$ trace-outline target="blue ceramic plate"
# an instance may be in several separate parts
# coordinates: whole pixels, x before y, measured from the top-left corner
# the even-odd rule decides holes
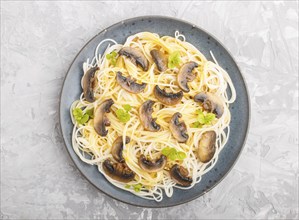
[[[202,195],[217,185],[231,169],[238,157],[243,147],[246,137],[249,121],[249,101],[245,83],[236,63],[226,49],[211,35],[205,31],[187,22],[167,17],[152,16],[134,18],[117,23],[104,30],[91,39],[81,50],[75,58],[69,69],[64,82],[61,94],[60,105],[60,118],[61,128],[66,147],[71,157],[78,168],[82,173],[93,185],[106,194],[114,198],[123,202],[138,206],[149,207],[165,207],[172,206],[188,202]],[[80,81],[83,74],[82,67],[83,62],[88,58],[93,58],[95,49],[99,42],[106,38],[111,38],[120,43],[124,43],[127,37],[138,32],[146,31],[157,33],[161,36],[166,35],[173,36],[176,30],[185,35],[187,41],[194,45],[206,56],[208,60],[212,60],[209,51],[211,50],[219,63],[229,74],[234,84],[237,95],[237,99],[230,107],[232,117],[230,127],[231,128],[229,140],[224,148],[221,152],[217,163],[212,170],[203,176],[201,182],[189,190],[185,190],[175,189],[173,196],[169,198],[165,195],[163,201],[157,202],[140,198],[130,193],[115,187],[106,180],[104,176],[98,172],[97,167],[86,164],[79,159],[73,150],[71,140],[71,135],[73,127],[70,116],[69,110],[72,103],[79,98],[82,91]]]

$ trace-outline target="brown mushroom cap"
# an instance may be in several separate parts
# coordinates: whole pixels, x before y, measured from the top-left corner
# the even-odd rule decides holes
[[[98,69],[98,67],[92,67],[84,74],[83,79],[83,92],[85,99],[89,102],[94,102],[95,100],[94,95],[93,86],[95,79],[95,74]]]
[[[157,159],[152,161],[148,159],[142,154],[139,158],[138,161],[140,167],[144,170],[151,173],[152,172],[157,172],[163,170],[164,166],[165,167],[167,160],[166,156],[162,155]]]
[[[201,139],[199,140],[198,153],[199,160],[204,163],[209,162],[213,157],[215,153],[216,149],[215,145],[216,141],[216,133],[213,131],[208,131],[203,133]]]
[[[154,94],[157,99],[161,102],[166,105],[174,105],[180,102],[183,96],[183,92],[182,91],[175,93],[171,93],[173,92],[167,93],[164,88],[162,91],[157,84],[154,89]]]
[[[224,108],[220,99],[215,95],[211,93],[207,92],[201,92],[194,96],[194,101],[199,102],[203,105],[202,106],[206,111],[211,112],[215,114],[217,118],[219,118],[223,115],[224,109]]]
[[[124,159],[122,154],[123,148],[123,137],[121,136],[117,138],[116,138],[112,145],[111,152],[112,155],[115,160],[119,162],[124,162]],[[130,138],[126,136],[125,139],[125,144],[128,144],[130,142]]]
[[[154,49],[153,51],[152,49],[150,53],[159,71],[163,72],[167,70],[167,66],[168,60],[165,54],[158,50]]]
[[[103,164],[103,169],[106,175],[107,175],[113,179],[118,181],[126,183],[131,181],[134,179],[135,175],[135,173],[124,163],[113,163],[110,159],[106,159]]]
[[[182,114],[178,112],[172,116],[172,117],[170,121],[170,125],[169,127],[172,134],[177,140],[180,143],[184,143],[188,140],[189,136],[187,132],[187,128],[185,123],[182,121],[181,123],[178,119],[182,117]]]
[[[106,113],[109,113],[110,111],[111,106],[115,103],[114,102],[112,99],[107,99],[98,106],[95,111],[94,118],[94,128],[97,133],[101,136],[106,136],[108,132],[105,127],[110,125],[110,121],[108,119],[106,115]]]
[[[192,183],[192,178],[187,175],[189,175],[188,171],[184,167],[180,166],[177,164],[174,164],[170,170],[170,175],[173,180],[178,184],[182,186],[190,186]]]
[[[159,130],[160,129],[160,125],[156,123],[156,119],[154,118],[152,118],[153,108],[152,108],[155,102],[151,100],[148,100],[144,102],[139,109],[139,115],[141,123],[146,130],[155,132]]]
[[[124,77],[120,71],[118,71],[116,76],[116,80],[119,85],[124,89],[129,92],[132,93],[136,94],[137,93],[143,92],[147,84],[145,83],[140,84],[136,83],[136,80],[130,77]]]
[[[141,66],[144,71],[147,71],[148,69],[148,61],[142,52],[138,49],[130,47],[123,47],[119,52],[120,55],[123,55],[130,58],[132,62],[136,65],[137,64]]]
[[[177,76],[177,81],[180,88],[185,92],[189,92],[190,90],[187,83],[193,81],[195,78],[195,74],[192,73],[193,69],[199,66],[198,65],[196,62],[194,62],[193,60],[182,65]]]

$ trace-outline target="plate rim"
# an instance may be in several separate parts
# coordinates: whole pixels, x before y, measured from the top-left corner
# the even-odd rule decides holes
[[[59,97],[59,126],[64,145],[67,151],[69,156],[76,167],[88,182],[95,188],[109,197],[116,200],[124,203],[130,205],[137,207],[150,208],[162,208],[173,207],[184,204],[188,203],[202,196],[217,186],[231,171],[238,161],[247,141],[249,131],[250,127],[251,117],[251,104],[250,97],[248,94],[248,87],[240,68],[234,57],[232,55],[230,51],[225,47],[221,41],[212,34],[204,29],[188,21],[169,16],[153,15],[147,15],[143,16],[140,16],[128,18],[115,23],[103,29],[87,41],[77,53],[66,72],[62,85]],[[121,24],[127,22],[144,19],[148,19],[150,18],[156,18],[167,19],[176,21],[188,24],[211,36],[224,48],[231,58],[239,71],[245,90],[248,102],[248,120],[245,134],[243,142],[239,152],[236,158],[233,162],[231,166],[223,176],[211,187],[202,192],[195,196],[182,202],[179,202],[175,204],[166,205],[162,205],[157,202],[157,205],[149,206],[151,205],[142,205],[133,203],[129,201],[125,201],[107,193],[97,187],[85,174],[82,169],[78,167],[67,146],[64,133],[62,127],[61,101],[64,88],[66,80],[75,61],[83,49],[94,39],[100,34],[104,33],[109,29]]]

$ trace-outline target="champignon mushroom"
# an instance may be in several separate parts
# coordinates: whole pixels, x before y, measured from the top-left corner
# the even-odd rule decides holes
[[[160,129],[160,125],[156,123],[156,119],[154,118],[152,118],[153,108],[152,108],[155,102],[151,100],[148,100],[144,102],[139,109],[139,114],[140,120],[142,124],[146,130],[155,132],[159,130]]]
[[[118,181],[126,183],[129,182],[134,179],[135,175],[135,173],[124,163],[115,163],[110,160],[111,159],[106,159],[103,163],[103,169],[105,173],[106,174],[113,179]]]
[[[111,152],[112,155],[115,160],[119,162],[124,162],[124,159],[122,154],[123,148],[123,137],[121,136],[117,138],[116,138],[112,145]],[[130,138],[126,136],[125,139],[125,144],[128,144],[130,142]]]
[[[166,156],[162,155],[158,159],[154,160],[153,161],[148,159],[142,154],[139,158],[138,161],[140,167],[144,170],[151,173],[152,172],[157,172],[163,170],[164,166],[165,167],[167,160]]]
[[[93,86],[95,79],[95,74],[98,69],[98,67],[92,67],[84,74],[83,79],[83,92],[85,99],[89,102],[94,102],[95,100],[94,95]]]
[[[164,90],[166,89],[161,90],[157,84],[154,89],[154,94],[157,99],[161,102],[166,105],[174,105],[180,102],[183,96],[183,92],[182,91],[175,93],[171,93],[173,92],[168,93]]]
[[[172,116],[172,117],[170,121],[170,125],[169,127],[172,134],[177,140],[180,143],[184,143],[188,140],[189,136],[187,133],[187,129],[186,124],[182,121],[181,123],[178,119],[182,117],[182,114],[178,112]]]
[[[199,160],[204,163],[209,162],[213,157],[215,153],[216,147],[215,149],[216,137],[216,133],[213,131],[207,131],[203,133],[201,139],[199,140],[198,153]]]
[[[194,101],[199,102],[201,103],[203,108],[207,111],[216,114],[216,117],[219,118],[223,115],[224,109],[224,108],[220,99],[215,95],[211,93],[207,92],[201,92],[194,96]]]
[[[140,65],[144,71],[147,71],[148,69],[148,61],[142,52],[138,49],[130,47],[123,47],[119,52],[120,55],[123,55],[130,58],[131,61],[136,65]]]
[[[177,164],[174,164],[170,170],[170,175],[173,180],[178,184],[182,186],[190,186],[192,182],[192,178],[187,175],[189,175],[188,171],[184,167],[180,166]]]
[[[112,99],[107,99],[98,106],[95,111],[94,118],[94,128],[97,133],[101,136],[106,136],[108,132],[105,127],[110,125],[110,121],[108,119],[106,115],[106,113],[109,113],[110,111],[111,106],[115,103],[114,102]]]
[[[124,77],[120,71],[118,71],[116,76],[116,80],[119,85],[124,89],[129,92],[132,93],[136,94],[137,93],[143,92],[147,84],[145,83],[140,84],[136,83],[136,80],[130,77]]]
[[[186,63],[181,67],[177,76],[177,81],[180,88],[185,92],[189,92],[190,90],[187,83],[193,81],[195,78],[195,74],[192,73],[193,69],[199,66],[198,65],[196,62],[192,61]]]
[[[158,50],[154,49],[153,51],[152,49],[150,53],[159,71],[163,72],[167,70],[167,66],[168,60],[165,54]]]

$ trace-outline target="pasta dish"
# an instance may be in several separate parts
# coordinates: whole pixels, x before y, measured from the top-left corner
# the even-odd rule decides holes
[[[113,185],[143,198],[152,200],[161,201],[165,195],[171,198],[175,188],[188,190],[201,181],[202,176],[211,170],[216,163],[219,154],[225,145],[229,136],[231,115],[228,106],[236,100],[236,93],[232,82],[227,72],[219,66],[212,53],[213,61],[209,61],[196,47],[186,41],[185,36],[176,31],[174,36],[160,36],[154,33],[142,32],[129,36],[123,45],[118,43],[112,39],[104,39],[95,49],[95,56],[83,64],[83,76],[81,81],[82,93],[79,100],[75,101],[70,108],[71,116],[74,126],[72,136],[73,149],[82,161],[91,165],[96,165],[100,173]],[[102,54],[98,54],[100,49],[106,42],[110,43]]]

